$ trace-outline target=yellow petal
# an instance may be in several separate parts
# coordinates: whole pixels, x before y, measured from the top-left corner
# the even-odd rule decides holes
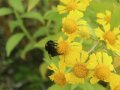
[[[106,33],[107,32],[110,30],[110,24],[106,24],[108,25],[104,25],[103,27]]]
[[[120,34],[120,32],[119,28],[114,28],[113,32],[115,33],[113,34],[117,34],[115,35]]]
[[[66,13],[67,11],[65,6],[63,5],[59,5],[57,6],[57,10],[58,10],[60,14]]]
[[[96,36],[100,38],[102,41],[103,39],[104,32],[99,28],[96,28],[98,29],[95,29]]]
[[[114,90],[114,86],[115,87],[120,84],[120,76],[116,74],[112,73],[111,72],[110,79],[109,77],[108,81],[112,90]]]
[[[66,77],[66,81],[70,84],[71,84],[84,83],[84,79],[82,78],[78,78],[72,73],[68,73],[64,76]]]
[[[59,63],[59,68],[61,72],[64,72],[66,67],[66,65],[64,61],[62,60],[60,60]]]
[[[110,16],[111,18],[111,12],[107,10],[106,11],[106,16]]]
[[[55,64],[52,63],[48,68],[49,69],[54,71],[54,72],[58,71],[58,69],[55,65]]]
[[[83,63],[85,63],[86,59],[87,61],[88,55],[86,51],[82,51],[80,57],[80,61]]]
[[[96,56],[93,52],[93,54],[91,54],[87,63],[87,68],[92,69],[94,69],[98,63],[97,62]]]
[[[97,16],[97,18],[104,18],[105,16],[106,15],[102,13],[98,13]]]
[[[97,52],[96,55],[97,60],[98,64],[102,64],[102,52]]]
[[[95,77],[93,77],[94,78],[91,78],[90,82],[92,83],[90,84],[95,84],[100,80]]]
[[[67,4],[72,0],[60,0],[60,2],[62,2],[63,4]]]
[[[102,55],[103,60],[103,64],[110,65],[111,65],[112,61],[112,57],[110,56],[108,56],[108,54],[104,52],[102,53],[103,57]]]
[[[73,11],[71,11],[69,15],[66,17],[72,19],[76,21],[83,17],[83,13],[77,10]]]

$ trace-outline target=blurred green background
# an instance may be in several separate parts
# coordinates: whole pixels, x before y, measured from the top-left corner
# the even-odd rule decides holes
[[[54,61],[55,61],[53,57],[53,60],[51,60],[48,54],[45,50],[44,48],[45,44],[48,40],[57,40],[59,36],[64,35],[61,31],[61,26],[62,26],[61,22],[62,18],[65,15],[59,15],[56,9],[57,4],[58,5],[59,1],[57,0],[0,0],[0,90],[47,90],[47,88],[51,86],[54,82],[50,81],[48,77],[51,73],[47,68],[48,64]],[[118,26],[120,25],[120,1],[118,0],[93,0],[88,8],[85,13],[84,17],[85,21],[86,19],[89,25],[90,24],[91,28],[95,28],[97,26],[96,21],[96,13],[99,12],[105,12],[106,9],[112,11],[112,16],[111,27]],[[91,41],[86,41],[86,46],[88,46],[92,45]]]

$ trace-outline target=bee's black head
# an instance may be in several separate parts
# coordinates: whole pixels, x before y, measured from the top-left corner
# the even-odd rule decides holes
[[[49,55],[50,54],[51,56],[55,56],[59,55],[57,52],[57,43],[51,40],[50,40],[46,43],[45,48]]]

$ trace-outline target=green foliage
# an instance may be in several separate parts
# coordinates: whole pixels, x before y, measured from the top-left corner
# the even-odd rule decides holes
[[[25,90],[41,90],[37,88],[40,87],[41,82],[42,80],[44,81],[48,79],[46,79],[47,69],[47,64],[49,64],[53,62],[56,63],[59,59],[56,57],[51,59],[48,54],[49,53],[45,53],[44,48],[47,41],[52,40],[57,41],[58,39],[62,34],[60,31],[62,18],[62,14],[61,16],[57,11],[56,8],[52,8],[50,11],[51,6],[48,5],[52,5],[53,7],[53,2],[56,0],[27,0],[28,3],[23,3],[27,1],[25,0],[8,0],[8,2],[10,6],[2,7],[0,9],[0,16],[10,15],[10,16],[14,18],[10,18],[8,23],[9,23],[10,32],[13,33],[15,32],[17,34],[11,34],[11,35],[6,44],[6,50],[8,58],[10,56],[12,52],[23,39],[23,41],[25,40],[24,37],[26,37],[27,41],[24,45],[22,49],[20,51],[16,52],[22,59],[26,60],[26,54],[30,51],[37,48],[38,49],[42,50],[44,53],[44,55],[43,60],[46,62],[41,64],[39,70],[42,77],[42,79],[40,82],[40,76],[35,75],[31,75],[29,74],[33,72],[30,69],[23,66],[19,66],[21,67],[18,73],[14,75],[14,79],[17,81],[19,81],[22,79],[26,79],[26,77],[34,81],[35,84],[32,85]],[[92,29],[92,27],[96,27],[96,13],[101,11],[105,13],[105,9],[111,10],[113,14],[112,15],[112,19],[111,23],[112,27],[120,25],[120,3],[118,3],[114,0],[93,0],[90,6],[85,13],[85,18],[91,26],[90,28]],[[106,90],[105,88],[98,84],[94,85],[89,85],[91,84],[87,83],[83,85],[70,86],[72,85],[66,85],[65,87],[61,87],[57,85],[55,85],[51,86],[48,90],[62,90],[60,89],[67,90]],[[37,27],[31,26],[35,30],[31,30],[31,28],[26,25],[30,23],[28,22],[26,23],[24,22],[26,19],[31,21],[34,20]],[[85,43],[83,43],[84,47],[84,49],[88,50],[92,45],[93,44],[92,41],[87,41],[87,39]],[[10,60],[10,62],[5,62],[7,61],[3,60],[4,65],[8,65],[12,63],[13,63],[14,60]],[[43,5],[45,6],[40,6],[40,4]],[[37,23],[35,22],[40,21]],[[35,7],[38,6],[37,8]],[[5,21],[7,20],[6,18]]]
[[[0,16],[3,16],[8,15],[12,13],[12,10],[9,8],[4,7],[0,8]]]
[[[62,18],[60,14],[55,10],[51,10],[47,12],[46,11],[44,18],[50,21],[61,21]]]
[[[23,13],[25,10],[23,5],[22,0],[8,0],[8,1],[10,5],[10,7],[11,5],[13,9],[21,13]]]
[[[9,22],[10,31],[13,32],[14,32],[15,28],[20,26],[20,22],[17,20],[12,20],[10,21]]]
[[[29,0],[28,7],[28,11],[30,11],[38,4],[40,0]]]
[[[43,23],[44,23],[44,20],[42,16],[39,12],[33,11],[25,13],[22,15],[22,18],[34,19],[38,20]]]
[[[59,86],[55,84],[56,85],[54,85],[47,89],[50,90],[70,90],[70,87],[72,86],[68,85],[67,85],[63,87]]]
[[[39,70],[43,80],[46,81],[47,80],[46,73],[47,75],[48,66],[46,62],[45,62],[41,64],[39,68]]]
[[[83,83],[85,84],[72,85],[66,85],[63,87],[61,87],[55,84],[56,85],[52,85],[49,89],[48,87],[48,90],[105,90],[107,89],[102,86],[98,84],[92,85],[89,83]]]
[[[48,28],[49,27],[41,27],[37,30],[36,31],[33,35],[33,38],[38,38],[40,36],[45,36],[47,34]]]
[[[31,42],[27,44],[21,52],[21,58],[25,60],[27,52],[28,52],[33,49],[34,49],[34,47],[35,43]]]
[[[23,38],[25,36],[24,33],[18,33],[14,35],[7,41],[6,48],[7,56],[9,56],[14,48],[18,45],[18,44]]]

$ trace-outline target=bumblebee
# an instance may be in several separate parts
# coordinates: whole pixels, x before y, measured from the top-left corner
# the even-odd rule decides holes
[[[59,55],[60,55],[57,51],[57,43],[51,40],[50,40],[46,43],[45,48],[49,55],[53,57]]]

